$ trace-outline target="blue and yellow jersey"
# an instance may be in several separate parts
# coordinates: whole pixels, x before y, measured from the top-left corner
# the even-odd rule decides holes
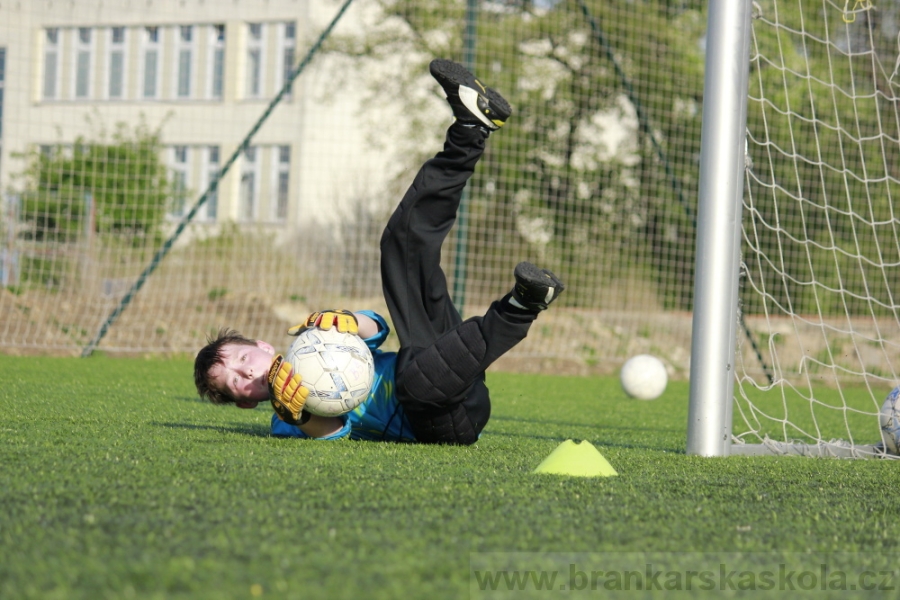
[[[345,438],[376,441],[414,442],[415,438],[402,408],[396,398],[394,388],[396,354],[392,352],[385,352],[378,349],[391,331],[383,317],[371,311],[358,311],[378,322],[380,330],[376,335],[364,340],[372,352],[375,362],[375,377],[372,389],[367,399],[351,412],[340,417],[343,421],[343,428],[330,436],[316,439],[336,439]],[[271,425],[271,431],[274,436],[308,438],[298,427],[284,423],[273,413]]]

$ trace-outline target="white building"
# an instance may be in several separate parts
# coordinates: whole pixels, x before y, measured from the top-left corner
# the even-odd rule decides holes
[[[272,112],[244,151],[239,146],[285,83],[293,68],[337,13],[342,3],[326,0],[27,0],[0,4],[0,191],[15,191],[14,174],[25,166],[15,155],[30,147],[72,143],[79,136],[91,139],[123,122],[133,127],[143,120],[150,129],[160,128],[173,178],[191,192],[186,205],[170,207],[173,223],[207,188],[211,179],[237,151],[237,160],[198,214],[198,221],[214,224],[228,221],[260,224],[284,231],[312,215],[334,214],[365,190],[380,189],[390,174],[388,153],[371,151],[366,130],[351,123],[362,95],[343,90],[329,94],[328,58],[314,58],[287,95]],[[336,25],[335,35],[360,30],[362,9],[354,4]]]

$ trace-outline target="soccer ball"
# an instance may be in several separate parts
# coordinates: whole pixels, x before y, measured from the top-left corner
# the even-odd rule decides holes
[[[886,398],[881,408],[880,415],[880,422],[882,439],[887,452],[894,455],[900,454],[900,385],[891,391]]]
[[[666,368],[662,361],[652,355],[642,354],[630,358],[623,366],[620,373],[620,379],[623,390],[632,398],[643,400],[652,400],[658,398],[664,391],[667,385],[668,376]]]
[[[310,391],[304,408],[312,414],[322,416],[338,416],[353,410],[367,398],[374,381],[374,360],[371,352],[361,338],[354,334],[338,332],[336,328],[326,330],[311,328],[299,334],[284,357],[302,378],[301,385]]]

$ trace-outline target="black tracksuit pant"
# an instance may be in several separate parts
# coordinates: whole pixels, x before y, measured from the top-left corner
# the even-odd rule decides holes
[[[440,263],[442,244],[455,221],[463,190],[484,150],[486,136],[482,131],[455,123],[448,130],[443,150],[423,165],[385,228],[381,241],[381,270],[384,294],[400,344],[396,368],[395,391],[418,441],[427,443],[470,444],[475,442],[490,417],[490,400],[483,373],[487,367],[525,337],[537,314],[516,309],[503,300],[495,301],[484,315],[463,321],[452,301]]]

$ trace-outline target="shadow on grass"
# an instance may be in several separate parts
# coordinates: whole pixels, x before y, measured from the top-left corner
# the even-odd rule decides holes
[[[561,443],[569,439],[576,440],[586,440],[597,446],[635,450],[651,450],[681,454],[685,453],[684,447],[658,446],[647,444],[624,443],[613,439],[597,437],[593,435],[583,437],[570,433],[562,435],[540,435],[532,433],[501,431],[497,431],[488,426],[483,435],[513,438],[527,438],[537,440],[545,440]],[[506,417],[492,416],[490,421],[507,421],[515,423],[525,423],[544,426],[549,425],[582,429],[587,428],[593,430],[652,433],[656,434],[665,433],[680,433],[680,429],[661,427],[628,427],[614,426],[590,423],[573,423],[543,419],[527,419],[520,417]]]
[[[227,433],[233,433],[258,437],[273,437],[268,426],[249,424],[232,426],[210,425],[203,425],[188,423],[158,422],[151,422],[152,425],[173,429],[206,430]]]
[[[526,433],[519,433],[488,430],[484,430],[483,435],[487,437],[525,438],[552,441],[561,443],[569,439],[576,441],[589,441],[592,445],[608,448],[659,451],[677,454],[685,454],[685,448],[680,448],[669,446],[658,446],[646,444],[624,443],[617,441],[595,437],[584,437],[572,435],[557,436],[549,435],[538,435]]]
[[[678,432],[683,430],[673,427],[670,428],[660,427],[613,426],[603,423],[596,423],[584,422],[576,423],[556,421],[545,419],[531,419],[519,417],[502,416],[492,415],[490,421],[508,421],[524,423],[529,423],[544,426],[548,425],[572,427],[580,427],[601,428],[607,430],[646,432]]]
[[[648,450],[684,454],[685,447],[678,448],[645,444],[624,443],[610,439],[591,436],[582,437],[573,434],[553,435],[544,435],[522,432],[497,431],[489,426],[482,435],[510,438],[524,438],[561,443],[568,439],[588,441],[595,445],[610,448]],[[294,439],[289,437],[273,436],[267,425],[247,424],[228,426],[170,422],[150,422],[151,425],[173,429],[204,430],[277,439]],[[678,432],[678,428],[658,428],[611,426],[598,424],[561,422],[543,419],[528,419],[519,417],[499,416],[492,416],[491,421],[533,424],[543,426],[549,425],[566,427],[600,429],[607,431],[636,432]]]

